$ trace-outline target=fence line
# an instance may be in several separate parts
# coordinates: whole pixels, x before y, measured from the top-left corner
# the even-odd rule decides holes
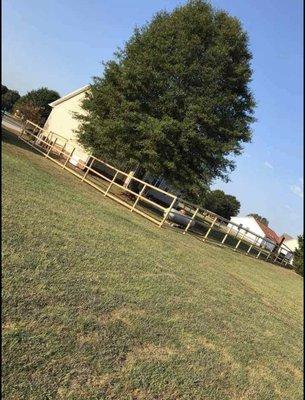
[[[277,264],[287,266],[292,255],[291,250],[283,244],[278,249],[276,243],[253,232],[248,229],[190,202],[184,200],[141,179],[134,177],[102,160],[90,155],[88,163],[80,162],[77,167],[68,166],[74,153],[77,149],[71,141],[56,133],[47,131],[28,120],[24,124],[20,134],[18,135],[19,139],[26,143],[52,161],[77,177],[106,196],[149,220],[161,228],[166,223],[176,228],[183,228],[182,233],[194,236],[204,241],[216,243],[221,246],[225,246],[249,256],[257,258],[264,256],[263,260]],[[158,193],[166,196],[170,206],[166,207],[156,200]],[[137,192],[129,188],[132,182],[137,183],[140,188]],[[145,193],[148,189],[152,192],[150,198],[146,197]],[[180,214],[176,208],[184,208],[184,214]],[[95,163],[100,163],[102,168],[93,167]],[[112,171],[113,175],[106,173],[105,168]],[[127,177],[131,178],[127,185],[124,184]],[[287,253],[282,254],[282,250]]]

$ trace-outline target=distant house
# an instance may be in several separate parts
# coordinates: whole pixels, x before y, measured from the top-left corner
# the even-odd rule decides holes
[[[290,250],[294,252],[298,247],[298,239],[294,238],[292,238],[290,239],[284,240],[283,244],[289,248]]]
[[[286,256],[291,261],[289,261],[291,265],[293,262],[293,255],[294,251],[298,248],[298,239],[296,238],[294,238],[289,235],[285,233],[280,237],[284,239],[283,241],[283,245],[281,247],[280,252]]]
[[[244,236],[244,240],[245,239],[252,243],[256,242],[255,243],[262,246],[271,251],[278,247],[279,253],[288,260],[291,265],[293,261],[293,253],[298,246],[298,240],[285,233],[280,236],[272,229],[251,216],[247,216],[245,217],[231,217],[230,221],[239,226],[228,224],[234,232],[234,230],[238,231],[242,228],[245,228],[249,230]],[[256,237],[257,234],[260,238]]]
[[[235,224],[239,225],[240,227],[248,229],[250,231],[245,234],[244,238],[252,243],[256,242],[256,244],[261,245],[268,249],[270,251],[274,249],[276,245],[280,244],[281,240],[277,233],[267,226],[262,223],[251,216],[247,216],[243,217],[231,217],[230,220]],[[229,228],[230,226],[232,230],[238,230],[237,226],[232,224],[228,224]],[[258,240],[256,235],[261,236]]]
[[[71,164],[77,165],[81,162],[85,164],[87,163],[90,157],[89,153],[80,145],[77,139],[77,135],[75,132],[79,125],[79,121],[74,117],[73,113],[77,112],[83,115],[85,111],[81,108],[81,103],[90,87],[91,86],[87,85],[66,95],[49,104],[53,108],[44,126],[45,130],[54,132],[54,133],[62,136],[70,141],[71,146],[77,147],[76,148],[71,159]]]

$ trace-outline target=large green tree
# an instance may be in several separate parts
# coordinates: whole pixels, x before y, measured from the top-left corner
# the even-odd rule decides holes
[[[295,251],[294,253],[294,257],[293,264],[296,272],[301,275],[304,276],[304,237],[305,236],[302,235],[298,236],[298,247]]]
[[[14,105],[14,111],[18,110],[26,119],[32,119],[35,114],[34,122],[40,124],[44,124],[51,111],[50,103],[58,99],[61,96],[55,91],[49,89],[43,86],[42,88],[35,90],[30,91],[25,95],[20,98]]]
[[[19,100],[20,96],[21,95],[17,92],[19,91],[12,90],[8,88],[4,85],[1,85],[1,109],[4,111],[11,112],[15,103]]]
[[[248,45],[248,38],[239,21],[225,12],[215,10],[206,1],[194,0],[170,12],[163,11],[156,14],[151,21],[141,28],[137,28],[122,50],[117,51],[115,59],[106,63],[103,76],[94,78],[89,94],[83,103],[83,107],[87,112],[87,116],[79,116],[81,122],[79,137],[82,144],[96,154],[118,164],[141,165],[142,169],[156,175],[162,174],[164,178],[176,188],[183,188],[186,193],[196,197],[215,178],[228,179],[228,173],[235,168],[231,156],[241,154],[242,144],[251,140],[250,126],[253,121],[254,100],[249,87],[252,72],[250,65],[251,55]]]
[[[229,220],[231,216],[236,216],[240,209],[240,203],[235,196],[228,195],[221,190],[216,190],[212,191],[209,191],[205,196],[203,207]]]
[[[1,84],[1,95],[5,94],[9,89],[4,85]]]

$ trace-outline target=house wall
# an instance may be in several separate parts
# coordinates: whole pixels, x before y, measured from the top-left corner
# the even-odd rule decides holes
[[[89,155],[85,150],[79,143],[77,139],[76,133],[74,131],[79,127],[79,122],[73,115],[74,112],[84,114],[84,111],[81,107],[81,102],[84,98],[86,92],[82,92],[66,100],[59,104],[54,106],[44,126],[47,131],[51,131],[62,136],[67,139],[69,139],[69,148],[77,147],[76,148],[71,161],[75,164],[75,162],[80,161],[85,163],[88,161]],[[57,141],[57,144],[64,145],[64,140],[59,138]]]
[[[254,242],[256,238],[255,233],[256,234],[264,238],[265,236],[264,232],[262,230],[259,226],[256,221],[253,217],[231,217],[230,220],[231,221],[238,225],[242,224],[242,227],[246,228],[253,232],[255,234],[248,232],[247,232],[244,237],[247,240],[252,243]],[[237,232],[238,230],[236,226],[229,223],[227,227],[232,227],[232,231],[236,231]],[[259,245],[263,243],[264,241],[262,238],[258,239],[256,243]],[[267,245],[268,247],[268,242]]]
[[[284,246],[285,244],[290,250],[294,252],[298,247],[298,239],[294,239],[296,238],[292,239],[286,240],[284,242]]]
[[[292,239],[284,240],[283,244],[288,247],[291,251],[292,252],[288,252],[287,248],[283,247],[281,247],[281,253],[285,255],[289,260],[289,262],[292,266],[293,264],[293,253],[296,249],[298,246],[298,240],[295,238]]]

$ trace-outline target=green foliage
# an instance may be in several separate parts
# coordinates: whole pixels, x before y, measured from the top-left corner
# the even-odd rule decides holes
[[[216,176],[227,181],[229,172],[235,168],[230,155],[240,155],[243,142],[249,142],[251,137],[250,125],[253,121],[254,100],[248,86],[252,72],[250,66],[251,55],[248,46],[248,39],[238,20],[221,11],[215,11],[206,1],[196,0],[177,8],[172,12],[158,12],[151,22],[141,28],[137,28],[123,49],[117,52],[115,60],[105,63],[104,77],[95,77],[90,92],[82,104],[88,115],[79,116],[82,123],[79,132],[79,139],[86,148],[116,164],[124,163],[139,164],[151,174],[162,175],[172,186],[179,189],[183,188],[191,195],[198,196]]]
[[[267,226],[269,225],[269,220],[268,222],[267,218],[263,217],[258,214],[254,213],[251,213],[246,216],[251,216],[255,218],[258,221],[262,223]]]
[[[32,102],[28,101],[29,102],[24,102],[19,104],[19,105],[14,108],[15,114],[27,120],[29,120],[41,126],[44,122],[41,116],[41,108],[37,106],[35,106]]]
[[[215,191],[210,191],[206,194],[204,202],[204,207],[209,210],[227,219],[231,219],[229,218],[237,215],[240,209],[240,203],[235,196],[225,194],[222,190],[213,190]]]
[[[1,95],[5,94],[9,89],[4,85],[1,84]]]
[[[18,91],[8,89],[6,86],[2,85],[1,86],[1,109],[4,111],[11,112],[15,103],[19,100],[20,96],[18,92]]]
[[[304,237],[305,236],[301,235],[299,236],[298,237],[298,247],[295,251],[294,254],[294,258],[293,262],[294,266],[296,272],[302,276],[304,276]]]
[[[33,115],[36,115],[34,122],[40,124],[44,124],[51,111],[50,103],[56,100],[60,97],[58,92],[49,89],[43,86],[42,88],[35,90],[30,91],[25,95],[20,98],[14,107],[14,111],[18,110],[25,117],[23,118],[29,119],[33,118]]]

